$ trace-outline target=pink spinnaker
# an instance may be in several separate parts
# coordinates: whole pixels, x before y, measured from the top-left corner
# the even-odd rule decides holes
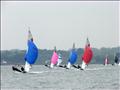
[[[51,63],[55,65],[57,63],[58,59],[58,54],[54,51],[51,59]]]

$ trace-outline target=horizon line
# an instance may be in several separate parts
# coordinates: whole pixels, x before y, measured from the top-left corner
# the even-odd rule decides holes
[[[16,50],[28,50],[26,49],[22,49],[15,48],[11,49],[0,49],[2,51],[6,51],[9,50],[7,51]],[[97,49],[108,48],[120,48],[120,46],[115,46],[117,47],[103,47],[99,48],[95,47],[90,47],[93,48]],[[53,50],[55,49],[42,48],[37,48],[40,50]],[[71,49],[72,48],[67,48],[69,49],[56,49],[58,50],[56,51],[61,50],[67,51]],[[85,48],[79,47],[83,49]],[[75,48],[78,49],[80,48]]]

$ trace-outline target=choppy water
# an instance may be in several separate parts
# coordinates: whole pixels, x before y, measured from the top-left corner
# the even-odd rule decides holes
[[[33,69],[32,67],[31,71],[36,71],[40,72],[36,74],[32,74],[26,73],[27,74],[19,73],[14,73],[11,68],[11,66],[1,66],[1,89],[4,90],[120,90],[120,83],[119,79],[120,75],[119,76],[120,66],[114,66],[110,65],[106,66],[100,65],[90,65],[88,66],[86,71],[76,70],[78,69],[72,68],[68,70],[63,68],[57,67],[53,68],[55,69],[50,69],[42,65],[33,65]]]

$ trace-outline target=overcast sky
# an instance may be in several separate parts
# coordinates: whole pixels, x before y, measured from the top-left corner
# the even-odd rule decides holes
[[[87,36],[89,38],[91,45],[91,47],[99,48],[104,47],[117,47],[119,44],[119,37],[120,39],[119,32],[119,17],[120,9],[118,1],[112,2],[114,1],[2,1],[1,6],[2,4],[1,13],[1,48],[2,50],[17,49],[26,49],[27,47],[27,38],[28,26],[29,26],[33,35],[35,44],[41,49],[51,49],[55,46],[59,49],[64,49],[66,50],[72,47],[73,42],[75,42],[77,48],[84,48]]]

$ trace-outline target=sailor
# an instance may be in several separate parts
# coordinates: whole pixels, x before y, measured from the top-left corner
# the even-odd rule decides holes
[[[21,67],[18,66],[20,65],[14,65],[13,67],[12,65],[12,70],[15,71],[21,72]]]
[[[15,71],[19,72],[26,73],[26,72],[23,67],[24,66],[18,65],[14,65],[13,67],[12,65],[12,70]]]

